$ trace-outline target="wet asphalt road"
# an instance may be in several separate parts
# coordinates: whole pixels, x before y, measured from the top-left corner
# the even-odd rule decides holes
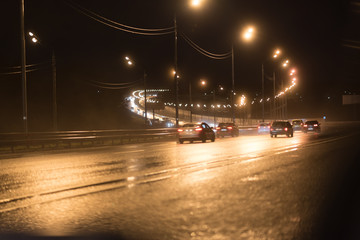
[[[352,125],[328,125],[321,134],[307,134],[296,132],[293,138],[280,137],[271,139],[269,135],[250,135],[233,138],[218,139],[213,143],[178,144],[174,142],[147,143],[66,151],[0,156],[0,239],[17,239],[34,236],[82,236],[102,239],[106,237],[110,239],[360,239],[359,174],[359,127]]]

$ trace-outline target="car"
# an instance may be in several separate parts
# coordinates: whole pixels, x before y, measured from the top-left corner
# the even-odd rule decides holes
[[[304,124],[303,120],[299,119],[296,119],[292,121],[293,130],[296,131],[301,131],[303,130],[303,126]]]
[[[315,132],[319,133],[321,131],[320,124],[317,120],[313,120],[309,121],[306,121],[303,128],[303,132],[306,133],[310,131],[311,132]]]
[[[266,123],[262,122],[258,124],[257,129],[257,130],[259,134],[264,133],[269,133],[270,131],[270,123]]]
[[[221,137],[230,136],[234,137],[239,136],[239,130],[237,126],[233,123],[219,123],[217,127],[216,128],[216,133],[217,137]]]
[[[292,126],[289,121],[274,121],[271,126],[270,129],[270,136],[273,137],[273,136],[277,137],[277,135],[285,135],[288,137],[293,137],[293,130]]]
[[[177,130],[178,140],[179,144],[183,144],[184,141],[188,141],[191,143],[194,141],[202,141],[203,143],[207,140],[211,140],[211,142],[215,142],[215,133],[211,127],[207,124],[207,123],[204,122],[200,123],[187,123]]]

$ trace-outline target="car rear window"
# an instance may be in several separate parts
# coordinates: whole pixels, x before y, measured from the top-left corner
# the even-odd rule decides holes
[[[318,124],[318,121],[307,121],[306,124],[310,125],[317,124]]]
[[[196,124],[184,124],[183,127],[186,128],[194,127],[198,127],[198,125]]]
[[[297,120],[293,121],[293,124],[300,124],[302,122],[300,120]]]
[[[287,125],[286,122],[274,122],[272,126],[275,127],[283,127]]]

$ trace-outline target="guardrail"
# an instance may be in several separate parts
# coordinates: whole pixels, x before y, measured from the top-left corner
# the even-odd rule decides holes
[[[166,138],[175,138],[176,130],[175,128],[163,128],[159,129],[146,129],[124,130],[107,130],[85,131],[72,131],[50,132],[38,132],[26,134],[22,133],[4,133],[0,134],[0,152],[6,152],[27,151],[39,149],[54,149],[63,148],[84,147],[98,145],[114,145],[150,141],[148,140],[154,141]]]

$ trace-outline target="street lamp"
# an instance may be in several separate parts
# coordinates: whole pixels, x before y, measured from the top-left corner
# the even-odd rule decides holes
[[[231,99],[232,116],[232,120],[235,125],[235,115],[234,102],[235,88],[234,84],[235,80],[234,63],[234,44],[232,44],[231,52],[232,58],[232,82]],[[241,34],[243,40],[247,42],[249,42],[253,40],[255,33],[255,29],[253,26],[249,26],[245,28],[244,28]]]
[[[190,3],[191,7],[195,8],[199,8],[202,4],[203,0],[191,0]]]
[[[57,113],[57,88],[56,69],[56,63],[55,52],[53,48],[52,49],[52,55],[51,59],[52,71],[52,81],[53,103],[53,130],[56,131],[58,130]],[[41,43],[38,36],[32,32],[30,32],[27,34],[31,37],[31,41],[36,44],[41,44]]]
[[[174,25],[174,70],[175,74],[174,74],[175,94],[175,113],[176,127],[179,127],[179,81],[177,73],[178,71],[178,51],[177,47],[178,33],[177,20],[176,11],[175,9],[173,21]],[[202,4],[204,0],[188,0],[190,1],[190,5],[194,8],[199,8]]]
[[[145,117],[145,129],[147,126],[148,119],[147,116],[147,96],[146,79],[146,72],[144,67],[143,73],[143,77],[144,91],[144,101]],[[134,65],[134,61],[132,60],[127,56],[125,56],[125,59],[126,61],[129,66],[133,66]]]
[[[192,83],[190,79],[189,84],[189,98],[190,114],[190,122],[192,122]],[[206,85],[206,81],[204,80],[200,80],[200,85],[204,87]]]
[[[27,98],[27,89],[26,68],[26,54],[25,33],[24,12],[24,0],[21,0],[20,13],[20,20],[21,26],[20,30],[21,36],[21,63],[22,83],[22,87],[23,107],[23,118],[22,116],[24,126],[24,130],[26,135],[28,134],[28,119]]]

